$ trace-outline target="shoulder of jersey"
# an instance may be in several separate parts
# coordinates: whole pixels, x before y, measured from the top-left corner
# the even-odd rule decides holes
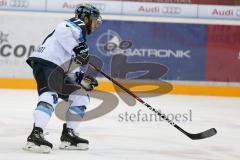
[[[65,20],[66,26],[66,27],[70,27],[75,28],[79,30],[80,30],[80,32],[84,35],[86,35],[86,28],[85,24],[81,19],[74,17],[72,18],[71,18],[67,20]]]
[[[81,29],[85,28],[85,24],[81,19],[74,17],[72,18],[71,18],[67,20],[65,20],[66,24],[70,26],[68,27],[74,27],[80,29]]]

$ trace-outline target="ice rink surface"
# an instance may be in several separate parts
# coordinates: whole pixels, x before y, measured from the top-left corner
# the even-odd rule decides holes
[[[82,123],[80,130],[80,135],[90,141],[90,149],[87,151],[66,151],[58,149],[63,122],[54,115],[51,120],[46,130],[50,134],[44,137],[54,144],[54,151],[50,154],[40,154],[27,152],[22,149],[26,142],[27,137],[31,131],[33,122],[32,113],[35,108],[37,101],[37,93],[33,90],[6,90],[0,89],[0,123],[1,127],[0,132],[0,160],[61,160],[65,159],[78,160],[128,160],[132,159],[137,160],[230,160],[240,160],[240,98],[220,97],[188,96],[167,95],[148,98],[144,98],[145,101],[165,113],[189,115],[188,121],[177,123],[188,132],[195,133],[214,127],[218,130],[217,135],[207,139],[195,141],[191,140],[173,127],[162,121],[148,121],[141,119],[144,117],[139,117],[139,119],[123,119],[123,115],[127,113],[136,114],[141,109],[141,115],[151,114],[151,112],[138,102],[135,107],[130,107],[119,98],[119,104],[117,108],[111,112],[99,118]],[[101,101],[96,99],[92,99],[88,110],[90,110],[99,105]]]

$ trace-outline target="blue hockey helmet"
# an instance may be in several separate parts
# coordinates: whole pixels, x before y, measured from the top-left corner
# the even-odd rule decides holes
[[[89,24],[87,25],[91,25],[93,19],[96,18],[97,20],[97,25],[100,25],[102,22],[102,20],[99,9],[98,9],[92,5],[90,4],[82,4],[78,6],[75,11],[75,17],[77,17],[83,21],[85,16],[89,19]]]

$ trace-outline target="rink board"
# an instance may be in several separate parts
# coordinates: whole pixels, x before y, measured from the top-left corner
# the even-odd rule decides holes
[[[214,85],[194,84],[190,84],[192,85],[186,84],[182,84],[172,83],[170,84],[174,87],[173,88],[169,93],[169,94],[188,95],[195,95],[216,96],[223,96],[236,97],[240,97],[240,87],[238,86],[226,86]],[[15,79],[1,78],[0,81],[0,88],[21,89],[35,89],[38,87],[33,79]],[[147,83],[131,83],[132,85],[139,86],[131,90],[135,93],[135,91],[141,91],[141,93],[149,93],[149,92],[152,88],[159,87],[155,84]],[[108,81],[101,81],[103,80],[99,81],[99,85],[96,89],[96,90],[109,92],[121,92],[123,91],[119,90],[116,91],[116,87],[114,87],[112,83]],[[150,93],[153,94],[163,94],[157,90],[158,91],[151,91]]]
[[[181,0],[163,0],[147,1],[149,0],[141,1],[132,1],[124,0],[122,1],[118,0],[114,1],[104,0],[90,0],[92,1],[84,0],[79,1],[73,0],[29,0],[21,2],[8,0],[0,0],[0,10],[24,11],[45,12],[54,12],[69,13],[73,13],[75,9],[80,3],[83,4],[89,3],[93,5],[100,10],[101,14],[114,15],[122,15],[141,16],[162,17],[166,17],[173,18],[171,17],[186,18],[193,18],[197,19],[201,18],[214,19],[232,19],[239,20],[240,15],[239,8],[240,1],[238,0],[226,1],[228,2],[217,0],[205,1]]]
[[[149,18],[145,19],[133,17],[125,17],[111,18],[107,17],[101,27],[97,29],[95,33],[89,37],[89,43],[90,49],[93,55],[100,59],[103,65],[103,70],[115,78],[126,79],[156,80],[181,81],[185,84],[172,82],[173,90],[169,93],[178,94],[182,94],[232,96],[240,96],[239,88],[240,76],[238,69],[240,66],[239,49],[240,38],[239,40],[240,28],[239,24],[229,25],[233,22],[215,25],[210,23],[196,23],[195,19],[192,22],[184,23],[178,20],[172,22],[168,19],[159,19]],[[54,28],[56,24],[71,16],[70,14],[49,14],[34,13],[30,14],[22,12],[1,12],[1,22],[0,29],[1,41],[0,45],[1,49],[0,60],[0,88],[26,88],[30,89],[37,88],[33,80],[31,68],[27,65],[25,61],[31,53]],[[126,62],[118,60],[113,63],[113,57],[123,50],[119,49],[121,42],[130,40],[132,43],[132,47],[125,50],[122,55],[129,55]],[[157,75],[158,68],[144,68],[144,66],[153,64],[167,67],[167,72],[163,75]],[[103,81],[99,88],[109,91],[114,91],[110,82]],[[106,51],[105,44],[110,42],[116,44],[117,48],[116,51]],[[146,70],[151,72],[156,77],[149,77],[144,79],[143,74]],[[123,65],[126,70],[135,68],[135,72],[126,72],[122,75]],[[25,26],[20,28],[21,32],[16,29],[20,22]],[[225,82],[224,84],[216,85],[211,85],[215,82]]]

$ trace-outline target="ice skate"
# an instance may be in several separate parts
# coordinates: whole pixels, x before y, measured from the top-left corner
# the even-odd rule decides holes
[[[34,126],[34,127],[31,133],[27,139],[27,143],[25,147],[23,149],[28,151],[42,153],[50,153],[52,149],[53,145],[44,138],[43,131],[41,128],[37,127]]]
[[[73,129],[69,128],[68,129],[65,123],[63,126],[63,128],[62,135],[60,139],[61,139],[61,144],[59,148],[61,149],[72,150],[87,150],[89,148],[89,144],[88,140],[78,137],[79,136],[75,134],[77,133],[74,133]]]

